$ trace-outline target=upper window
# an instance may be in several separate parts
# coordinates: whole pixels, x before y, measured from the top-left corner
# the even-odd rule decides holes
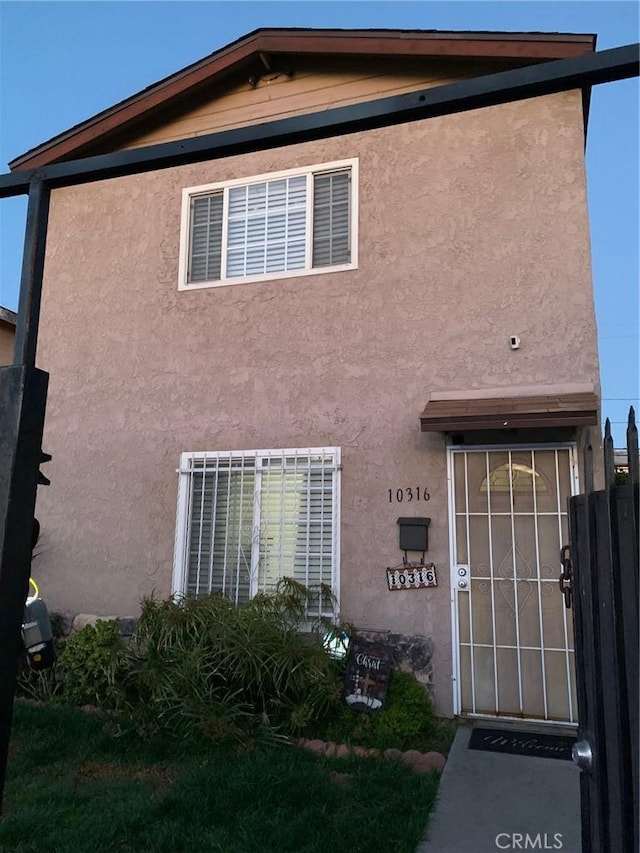
[[[184,189],[183,196],[179,289],[188,289],[302,275],[331,270],[351,269],[356,267],[357,179],[357,159],[204,186]]]
[[[259,592],[274,590],[280,578],[289,577],[305,585],[311,592],[307,616],[334,616],[335,602],[322,589],[329,590],[338,599],[338,500],[339,448],[308,448],[304,449],[187,453],[181,457],[176,546],[174,569],[174,592],[196,596],[217,590],[236,603],[244,602]]]

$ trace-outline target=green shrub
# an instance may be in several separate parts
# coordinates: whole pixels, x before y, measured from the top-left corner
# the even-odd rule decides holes
[[[59,658],[59,667],[64,699],[71,703],[79,705],[90,704],[109,709],[117,707],[120,692],[119,679],[125,665],[126,648],[120,635],[118,622],[114,620],[100,620],[93,626],[89,625],[68,638]]]
[[[424,687],[410,673],[394,670],[391,675],[385,704],[380,711],[366,711],[356,710],[343,703],[334,707],[332,719],[326,730],[326,737],[333,741],[380,749],[394,748],[402,750],[410,749],[448,751],[454,732],[452,725],[436,717],[432,701]],[[313,733],[321,733],[316,729]]]
[[[44,670],[33,670],[26,664],[19,668],[16,681],[16,696],[40,702],[47,702],[61,697],[62,687],[57,662],[54,662],[54,667]]]
[[[126,663],[120,680],[122,717],[117,723],[122,729],[133,727],[142,735],[161,733],[177,736],[200,734],[219,740],[228,739],[245,742],[257,737],[300,733],[311,721],[318,722],[340,695],[337,667],[318,639],[300,634],[297,624],[304,611],[306,590],[293,582],[281,584],[276,593],[259,596],[237,607],[218,594],[183,601],[144,599],[139,623],[126,653]]]

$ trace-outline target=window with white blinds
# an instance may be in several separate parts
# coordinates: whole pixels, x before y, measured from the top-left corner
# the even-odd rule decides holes
[[[336,616],[333,603],[320,593],[323,586],[338,596],[339,482],[339,448],[308,448],[289,450],[267,450],[207,453],[186,453],[181,456],[174,577],[174,592],[195,596],[218,590],[235,603],[246,601],[259,592],[273,590],[281,578],[290,577],[303,584],[314,593],[310,600],[308,617]]]
[[[357,159],[200,187],[183,190],[183,219],[181,245],[181,289],[212,286],[300,275],[336,269],[350,269],[356,267],[357,183]]]

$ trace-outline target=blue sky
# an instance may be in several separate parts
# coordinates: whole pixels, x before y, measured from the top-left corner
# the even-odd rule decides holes
[[[597,50],[640,41],[639,5],[634,0],[594,2],[527,2],[523,0],[479,2],[337,2],[212,2],[8,2],[0,0],[0,171],[8,172],[8,161],[62,131],[257,28],[270,26],[531,31],[598,33]],[[599,334],[604,415],[611,417],[617,446],[624,443],[624,425],[630,403],[639,408],[639,209],[638,80],[596,86],[592,96],[587,147],[587,171],[592,237],[592,261]],[[17,306],[26,202],[23,198],[0,201],[0,305],[15,310]]]

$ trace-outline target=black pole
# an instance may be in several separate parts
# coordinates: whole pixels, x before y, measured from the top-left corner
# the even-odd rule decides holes
[[[0,813],[4,788],[18,662],[22,651],[21,628],[30,575],[34,513],[45,414],[48,374],[34,367],[35,361],[49,203],[49,190],[40,180],[30,186],[21,286],[19,315],[13,365],[0,368],[0,700]]]
[[[14,351],[13,363],[34,366],[35,361],[39,321],[46,238],[49,210],[50,188],[37,178],[30,184],[26,225],[26,233],[21,280],[20,294]]]

